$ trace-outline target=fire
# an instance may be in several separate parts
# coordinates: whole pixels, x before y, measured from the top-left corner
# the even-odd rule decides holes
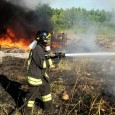
[[[7,35],[6,35],[2,37],[0,37],[0,46],[3,48],[17,48],[27,50],[29,49],[28,44],[29,46],[29,41],[27,41],[27,39],[22,38],[18,38],[18,40],[16,40],[16,35],[13,33],[14,32],[10,30],[12,29],[7,29]]]

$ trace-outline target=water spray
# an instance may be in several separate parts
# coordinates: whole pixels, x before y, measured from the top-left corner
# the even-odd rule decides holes
[[[66,54],[65,52],[65,57],[85,57],[98,56],[115,56],[115,52],[91,52],[89,53],[68,53]]]
[[[115,52],[96,52],[82,53],[67,53],[57,52],[55,53],[54,53],[46,55],[47,58],[56,58],[69,57],[94,57],[99,56],[97,57],[101,56],[105,57],[106,56],[115,56]]]

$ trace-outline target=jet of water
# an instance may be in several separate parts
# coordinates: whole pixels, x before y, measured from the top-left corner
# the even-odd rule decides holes
[[[93,53],[89,52],[91,53],[66,53],[65,56],[70,57],[77,57],[75,56],[80,57],[84,57],[97,56],[115,56],[115,52],[91,52]]]

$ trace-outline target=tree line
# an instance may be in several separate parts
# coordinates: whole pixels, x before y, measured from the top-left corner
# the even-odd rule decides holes
[[[115,30],[115,21],[114,23],[115,17],[115,12],[114,10],[110,11],[102,10],[96,9],[98,10],[91,9],[93,10],[88,10],[84,8],[79,8],[81,7],[76,8],[74,7],[66,9],[56,9],[52,8],[47,4],[42,4],[44,5],[39,4],[36,8],[36,12],[37,12],[39,16],[40,14],[42,15],[46,14],[47,16],[52,22],[54,29],[55,30],[57,31],[71,29],[73,28],[75,31],[76,29],[81,31],[81,32],[86,30],[89,26],[95,26],[95,28],[108,31],[109,30],[110,32],[110,28],[112,30]]]

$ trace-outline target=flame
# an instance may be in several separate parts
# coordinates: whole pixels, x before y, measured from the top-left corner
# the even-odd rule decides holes
[[[3,48],[17,48],[27,50],[29,49],[28,44],[29,44],[29,40],[28,42],[27,39],[22,38],[18,38],[18,40],[16,40],[17,37],[16,36],[11,29],[8,28],[7,30],[7,34],[5,36],[1,37],[0,38],[0,46]]]
[[[9,28],[7,28],[7,34],[2,37],[0,37],[0,46],[3,48],[17,48],[25,50],[30,50],[29,46],[30,42],[30,39],[26,40],[28,39],[22,38],[17,38],[14,32]],[[52,41],[51,42],[51,47],[54,48],[62,48],[62,42]]]

